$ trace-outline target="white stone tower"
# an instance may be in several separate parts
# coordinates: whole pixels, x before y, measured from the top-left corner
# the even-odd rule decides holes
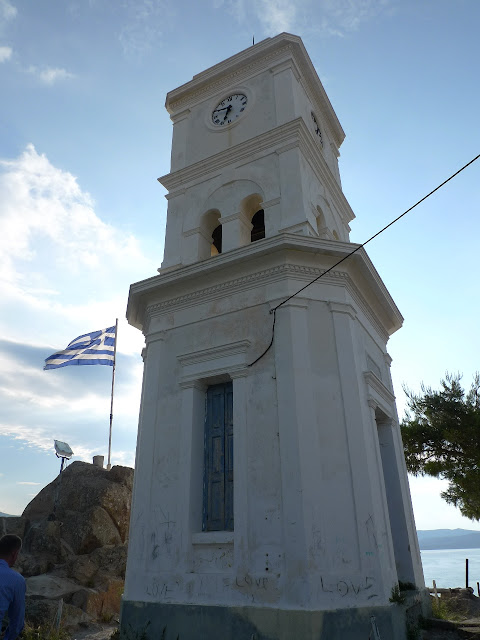
[[[398,581],[424,585],[386,347],[389,336],[402,325],[401,315],[363,248],[290,300],[283,302],[356,248],[349,240],[349,223],[354,217],[341,188],[337,160],[344,133],[300,38],[285,33],[258,44],[195,76],[192,81],[167,94],[166,106],[174,123],[171,172],[159,180],[169,190],[164,260],[159,275],[132,285],[126,317],[145,334],[144,371],[126,582],[122,614],[122,637],[145,631],[147,638],[170,640],[288,640],[367,640],[375,627],[383,640],[405,638],[404,609],[388,601]]]

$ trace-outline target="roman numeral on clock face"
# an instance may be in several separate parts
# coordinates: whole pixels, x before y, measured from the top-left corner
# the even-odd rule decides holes
[[[234,93],[221,100],[212,112],[211,119],[212,117],[212,123],[217,126],[222,126],[230,124],[236,120],[246,109],[248,101],[247,96],[241,93]]]

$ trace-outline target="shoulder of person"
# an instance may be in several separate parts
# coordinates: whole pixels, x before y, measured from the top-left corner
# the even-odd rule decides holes
[[[19,583],[25,584],[25,579],[17,570],[13,569],[11,569],[11,572],[13,576],[14,574],[14,579]]]

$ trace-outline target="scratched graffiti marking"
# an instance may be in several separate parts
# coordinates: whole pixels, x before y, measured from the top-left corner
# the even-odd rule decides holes
[[[172,529],[176,524],[176,521],[171,520],[170,517],[170,512],[168,511],[165,513],[160,507],[159,511],[163,521],[162,521],[157,524],[161,527],[166,527],[168,532],[169,530],[170,532],[170,528],[172,525]]]
[[[231,602],[233,592],[237,595],[237,600],[254,603],[259,602],[275,602],[280,594],[276,579],[269,576],[253,576],[247,573],[235,577],[218,574],[205,574],[195,576],[191,575],[185,583],[181,576],[152,576],[144,588],[146,599],[158,602],[175,602],[186,597],[191,600],[200,598],[206,601],[213,598]]]
[[[372,515],[370,514],[365,523],[366,528],[368,537],[371,542],[373,542],[373,546],[378,550],[379,549],[379,545],[376,534],[375,529],[375,527]]]
[[[325,547],[325,540],[320,530],[318,529],[313,529],[312,534],[312,547],[311,552],[313,557],[317,557],[325,555],[326,548]]]
[[[247,589],[253,587],[260,590],[262,589],[265,590],[268,588],[269,581],[269,577],[257,577],[255,578],[247,574],[245,576],[239,577],[237,576],[235,580],[235,586],[240,589]]]
[[[169,580],[153,577],[145,589],[145,594],[151,598],[160,601],[168,601],[172,599],[176,593],[178,593],[181,587],[181,582],[179,579]]]
[[[194,551],[193,562],[194,571],[200,573],[212,573],[229,570],[233,564],[233,549],[211,548],[205,548],[203,549],[197,549]]]
[[[320,590],[324,593],[329,593],[338,594],[343,598],[349,595],[352,597],[357,597],[364,592],[370,592],[367,594],[367,599],[371,599],[378,596],[378,594],[371,592],[374,588],[374,578],[370,576],[366,576],[364,580],[359,582],[352,580],[342,579],[329,581],[320,576]]]
[[[169,510],[157,507],[151,511],[150,529],[146,541],[147,545],[145,559],[146,557],[146,572],[162,570],[171,570],[174,568],[175,552],[175,540],[178,536],[177,524]]]

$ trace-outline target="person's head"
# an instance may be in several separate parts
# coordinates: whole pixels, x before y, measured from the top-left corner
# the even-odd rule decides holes
[[[15,535],[11,534],[7,534],[0,538],[0,559],[4,559],[11,568],[14,565],[16,561],[22,546],[22,542],[21,538]]]

